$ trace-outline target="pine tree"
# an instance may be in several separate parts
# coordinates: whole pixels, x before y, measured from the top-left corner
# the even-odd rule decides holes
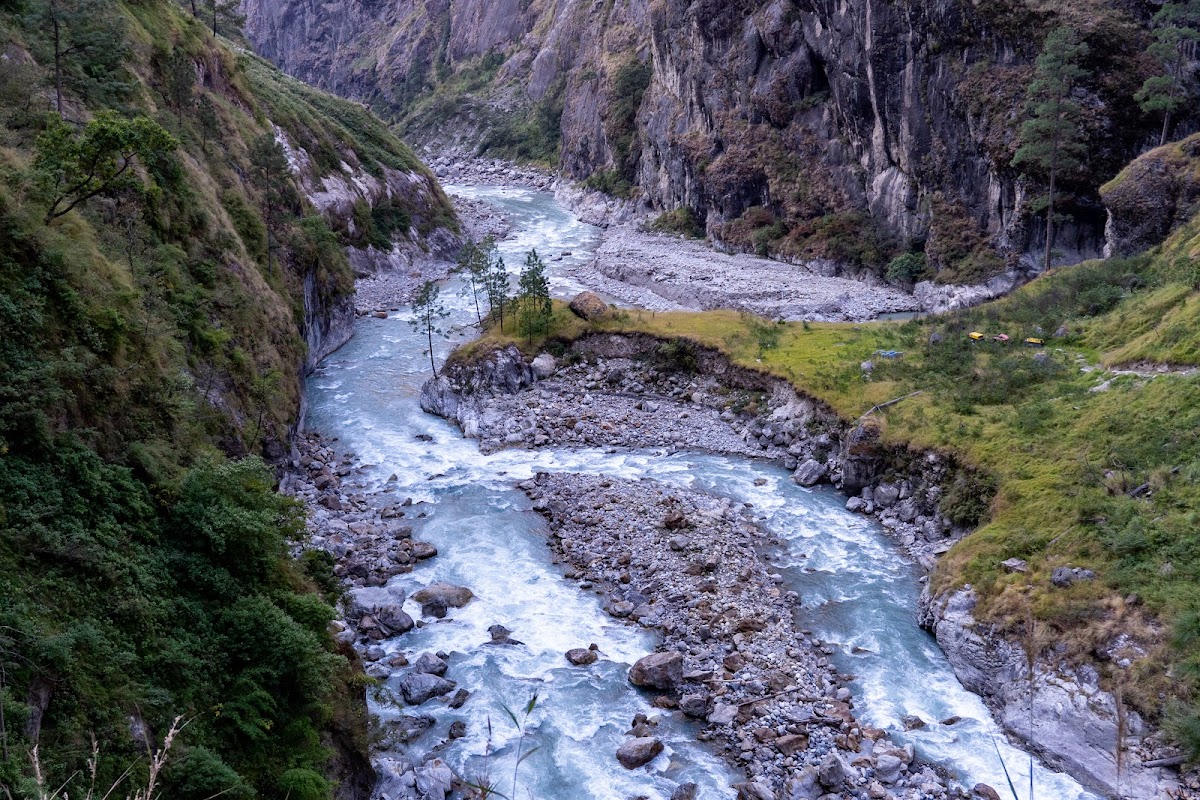
[[[432,372],[436,378],[437,372],[432,341],[434,334],[444,335],[445,331],[439,327],[441,320],[449,316],[449,312],[439,300],[440,291],[439,287],[431,281],[425,281],[413,304],[414,317],[409,321],[415,332],[422,332],[427,336],[428,350]]]
[[[108,105],[129,93],[133,84],[123,64],[129,53],[124,19],[107,0],[44,0],[33,5],[29,18],[30,27],[41,32],[47,38],[38,46],[45,51],[37,55],[52,63],[56,112],[64,116],[64,95],[68,85],[85,97]]]
[[[525,266],[520,275],[517,308],[518,331],[532,344],[533,335],[543,333],[548,329],[553,310],[548,283],[545,274],[545,265],[534,249],[527,254]]]
[[[176,110],[179,123],[182,128],[184,111],[192,104],[196,77],[195,66],[191,58],[179,48],[174,48],[163,64],[163,74],[164,84],[162,92],[169,105]]]
[[[506,266],[501,256],[497,255],[490,261],[484,279],[484,288],[488,299],[490,316],[498,322],[502,332],[504,328],[505,312],[510,302],[509,293],[509,277]]]
[[[1200,38],[1200,0],[1190,0],[1184,3],[1166,3],[1154,16],[1154,40],[1146,51],[1162,65],[1163,73],[1146,79],[1134,98],[1145,113],[1163,113],[1163,125],[1160,137],[1160,146],[1167,142],[1173,114],[1188,102],[1187,84],[1191,74],[1189,53]]]
[[[1063,173],[1078,169],[1086,152],[1080,125],[1081,107],[1073,98],[1073,89],[1087,74],[1080,64],[1089,49],[1072,28],[1060,27],[1050,33],[1037,60],[1034,79],[1027,91],[1027,103],[1032,115],[1021,127],[1019,146],[1011,165],[1030,168],[1048,178],[1048,191],[1045,199],[1046,217],[1045,270],[1050,268],[1055,221],[1054,205],[1057,180]]]
[[[197,121],[200,129],[202,150],[207,153],[207,146],[209,141],[217,138],[221,131],[221,122],[217,112],[216,105],[208,94],[202,94],[197,103]]]
[[[240,13],[238,0],[205,0],[204,4],[205,14],[214,37],[222,33],[239,35],[245,23],[245,16]]]
[[[268,274],[273,272],[273,253],[278,245],[278,236],[283,219],[283,214],[290,190],[290,169],[285,153],[273,133],[264,133],[253,141],[250,148],[251,174],[254,184],[260,191],[264,220],[267,231],[267,260]]]
[[[497,257],[495,239],[490,235],[479,242],[469,241],[464,247],[458,258],[458,265],[465,274],[467,281],[466,291],[472,296],[476,310],[478,323],[482,326],[483,317],[480,302],[480,292],[487,296],[487,277],[494,261]]]

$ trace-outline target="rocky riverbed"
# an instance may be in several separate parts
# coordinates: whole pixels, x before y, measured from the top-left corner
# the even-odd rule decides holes
[[[561,445],[687,448],[780,460],[801,486],[830,482],[848,494],[846,509],[874,516],[898,543],[927,570],[968,531],[947,519],[940,499],[952,484],[972,484],[973,473],[944,454],[911,452],[884,445],[871,414],[849,425],[811,399],[799,396],[785,382],[734,366],[717,353],[641,336],[598,334],[576,341],[560,360],[544,353],[529,363],[514,349],[496,351],[469,364],[453,364],[424,390],[421,407],[453,420],[488,449]],[[1046,762],[1070,772],[1095,791],[1115,796],[1133,786],[1144,797],[1191,797],[1195,774],[1181,778],[1155,765],[1173,754],[1134,713],[1120,708],[1112,695],[1099,685],[1096,671],[1044,659],[1035,669],[1036,730],[1028,728],[1028,694],[1012,686],[1025,675],[1020,647],[972,618],[967,592],[944,596],[939,603],[926,600],[923,624],[936,634],[961,680],[985,698],[1008,733],[1035,745]],[[1138,650],[1114,641],[1114,652],[1136,660]],[[1064,570],[1064,580],[1091,580],[1084,570]],[[1114,758],[1120,742],[1125,754],[1124,764]],[[1021,563],[1003,566],[1019,572]]]
[[[802,265],[789,264],[744,254],[730,255],[713,249],[701,242],[671,235],[645,232],[636,221],[609,228],[593,262],[576,270],[577,279],[635,306],[652,310],[704,310],[727,308],[748,311],[772,319],[823,321],[864,321],[883,314],[918,310],[919,306],[914,296],[869,278],[859,280],[827,276]]]
[[[662,633],[660,651],[639,661],[630,671],[630,680],[655,696],[654,704],[666,713],[702,720],[701,739],[711,741],[730,762],[745,770],[748,779],[734,787],[738,798],[749,800],[814,800],[818,798],[925,798],[966,797],[930,768],[914,762],[912,746],[897,747],[881,731],[860,725],[854,717],[851,692],[828,658],[833,649],[797,628],[792,615],[800,598],[779,588],[780,576],[769,571],[758,551],[769,539],[747,519],[738,503],[647,481],[629,481],[600,476],[544,473],[521,485],[551,525],[550,547],[569,565],[568,575],[606,596],[608,613]],[[658,750],[655,719],[636,720],[617,756],[626,767],[637,767]]]

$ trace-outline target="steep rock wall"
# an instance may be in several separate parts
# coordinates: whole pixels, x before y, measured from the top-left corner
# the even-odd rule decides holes
[[[924,4],[878,0],[654,0],[487,2],[480,0],[408,0],[389,6],[366,0],[335,4],[306,0],[244,0],[249,37],[261,51],[297,77],[388,109],[419,135],[444,140],[457,123],[479,132],[523,109],[545,125],[557,125],[560,169],[576,181],[601,174],[618,192],[631,185],[644,206],[657,211],[688,206],[705,221],[710,234],[738,248],[768,241],[772,252],[792,259],[832,254],[844,260],[885,260],[908,245],[923,248],[948,280],[970,282],[1035,259],[1044,235],[1029,204],[1042,189],[1026,183],[1010,165],[1029,77],[1042,33],[1057,24],[1076,25],[1092,45],[1097,77],[1081,90],[1090,159],[1063,201],[1073,219],[1056,237],[1057,261],[1069,262],[1101,254],[1105,213],[1094,188],[1136,153],[1156,121],[1141,118],[1129,98],[1141,79],[1139,56],[1151,7],[1146,3],[1106,4],[1087,10],[1034,11],[1025,6],[943,0]],[[621,69],[634,62],[650,65],[650,83],[629,98]],[[866,227],[880,242],[867,254],[848,241]],[[839,219],[852,234],[829,230]]]

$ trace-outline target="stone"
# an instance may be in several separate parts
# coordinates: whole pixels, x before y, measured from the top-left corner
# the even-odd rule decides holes
[[[410,705],[421,705],[434,697],[446,695],[456,687],[454,683],[438,676],[426,673],[412,672],[399,682],[401,691],[406,703]]]
[[[698,786],[694,783],[685,783],[678,786],[671,795],[670,800],[696,800],[698,792]]]
[[[443,800],[451,791],[454,780],[454,774],[450,767],[442,760],[436,758],[416,770],[416,784],[419,800]]]
[[[436,582],[419,590],[412,595],[412,599],[418,603],[425,604],[434,600],[440,600],[449,607],[460,608],[465,606],[475,597],[470,589],[442,582]]]
[[[874,495],[874,501],[876,505],[882,508],[889,508],[895,504],[898,500],[900,495],[900,488],[887,484],[881,484],[875,488]]]
[[[617,759],[624,768],[631,770],[643,766],[663,752],[664,746],[659,739],[651,737],[640,737],[628,740],[619,747],[616,754]]]
[[[903,717],[902,722],[906,731],[918,730],[926,727],[926,722],[918,716],[912,715],[907,715]]]
[[[799,465],[793,475],[793,479],[798,485],[809,487],[816,485],[826,476],[827,472],[826,466],[814,459],[810,458]]]
[[[818,778],[822,786],[828,789],[838,789],[844,784],[849,774],[849,769],[843,760],[836,753],[829,753],[820,763],[818,770]]]
[[[682,713],[689,717],[700,719],[707,717],[709,707],[709,701],[707,696],[703,694],[693,693],[682,695],[679,700],[679,708]]]
[[[973,788],[971,794],[972,798],[976,798],[979,800],[1001,800],[1001,797],[997,791],[989,785],[982,783],[977,783]]]
[[[876,778],[887,784],[894,784],[899,780],[903,767],[903,762],[897,756],[885,753],[878,756],[876,760],[875,769]]]
[[[415,624],[412,618],[397,605],[392,604],[379,609],[374,616],[376,622],[392,635],[396,635],[406,633],[414,628]]]
[[[531,363],[531,367],[533,374],[536,379],[541,380],[550,377],[554,372],[557,366],[556,360],[550,353],[540,353]]]
[[[577,316],[588,321],[598,320],[607,317],[609,313],[609,307],[599,296],[589,291],[585,291],[576,295],[569,303],[570,310]]]
[[[434,675],[440,677],[444,676],[448,668],[447,663],[436,655],[429,652],[424,652],[413,664],[413,671],[419,673],[424,673]]]
[[[708,716],[706,720],[710,723],[720,725],[731,724],[737,717],[739,709],[737,705],[729,704],[718,702]]]
[[[786,756],[791,756],[799,752],[808,748],[809,742],[809,737],[805,734],[787,734],[777,738],[774,743],[777,749]]]
[[[818,770],[810,765],[800,770],[791,776],[784,785],[781,800],[816,800],[824,794],[819,781]]]
[[[457,720],[451,724],[448,733],[448,739],[453,740],[463,738],[467,732],[467,727],[465,722],[461,720]]]
[[[1063,567],[1055,567],[1052,572],[1051,582],[1055,586],[1061,588],[1065,588],[1078,581],[1087,581],[1095,578],[1095,573],[1091,570],[1079,568]]]
[[[438,555],[438,550],[432,543],[415,541],[412,544],[412,557],[417,560],[426,560],[434,557]]]
[[[468,690],[460,688],[454,694],[447,704],[450,709],[459,709],[466,703],[469,698],[470,694]]]
[[[422,604],[422,615],[426,617],[433,617],[438,619],[442,619],[446,617],[448,613],[448,607],[445,601],[440,598],[434,598]]]
[[[867,502],[860,497],[850,497],[846,503],[846,510],[855,513],[861,512],[867,507]]]
[[[489,627],[488,631],[491,637],[491,641],[485,644],[507,646],[514,646],[523,645],[524,643],[511,637],[511,631],[502,625],[497,624]]]
[[[679,530],[690,526],[688,521],[684,515],[677,510],[672,510],[664,517],[663,525],[669,530]]]
[[[1007,572],[1012,573],[1029,573],[1029,568],[1028,563],[1024,560],[1016,558],[1011,558],[1001,562],[1000,566]]]
[[[865,374],[868,375],[872,373],[874,369],[874,362],[868,360],[861,363],[860,366],[861,371]]]
[[[596,650],[587,648],[577,648],[567,651],[566,655],[567,660],[573,665],[578,666],[586,666],[595,663],[598,658]]]
[[[395,737],[402,744],[411,744],[421,737],[428,730],[436,725],[436,719],[428,715],[400,715],[395,724]]]
[[[869,784],[867,789],[868,797],[874,800],[883,800],[888,797],[888,791],[878,780],[874,780]]]
[[[670,651],[648,655],[640,659],[629,669],[629,681],[639,687],[670,691],[675,689],[683,681],[683,656],[677,652]]]

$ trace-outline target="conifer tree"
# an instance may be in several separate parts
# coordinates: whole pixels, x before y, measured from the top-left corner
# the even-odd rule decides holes
[[[1154,16],[1154,40],[1146,51],[1162,65],[1162,73],[1148,78],[1134,97],[1145,113],[1163,113],[1163,125],[1160,136],[1160,146],[1167,142],[1173,115],[1188,102],[1188,81],[1191,76],[1189,53],[1200,39],[1200,0],[1190,0],[1180,3],[1166,3]]]
[[[502,257],[497,255],[489,263],[484,279],[484,287],[489,305],[490,316],[498,322],[502,332],[504,328],[505,312],[510,302],[509,293],[509,277],[505,263]]]
[[[432,341],[434,334],[444,335],[445,331],[440,328],[441,321],[449,316],[449,312],[439,300],[440,291],[439,287],[431,281],[425,281],[413,304],[414,317],[409,322],[415,331],[424,333],[427,337],[428,353],[433,374],[437,377],[437,372]]]
[[[273,271],[273,253],[278,245],[278,235],[290,186],[290,169],[285,153],[273,133],[264,133],[253,141],[250,148],[251,173],[254,184],[260,190],[264,221],[267,231],[267,259],[268,275]]]
[[[517,311],[518,332],[526,336],[530,344],[534,335],[548,330],[553,308],[545,272],[545,265],[534,249],[527,254],[525,266],[520,275]]]
[[[465,274],[467,281],[467,290],[473,298],[479,324],[482,325],[483,318],[480,302],[480,294],[483,293],[487,298],[487,277],[494,261],[497,257],[495,239],[489,235],[479,242],[469,241],[458,257],[458,265]]]
[[[1045,175],[1049,188],[1045,199],[1046,217],[1045,270],[1050,268],[1055,222],[1055,194],[1059,177],[1064,173],[1078,169],[1086,152],[1080,125],[1081,107],[1073,98],[1073,90],[1087,74],[1080,63],[1088,54],[1088,47],[1072,28],[1060,27],[1050,32],[1036,63],[1034,79],[1027,91],[1027,104],[1032,115],[1020,128],[1020,145],[1011,164]]]

